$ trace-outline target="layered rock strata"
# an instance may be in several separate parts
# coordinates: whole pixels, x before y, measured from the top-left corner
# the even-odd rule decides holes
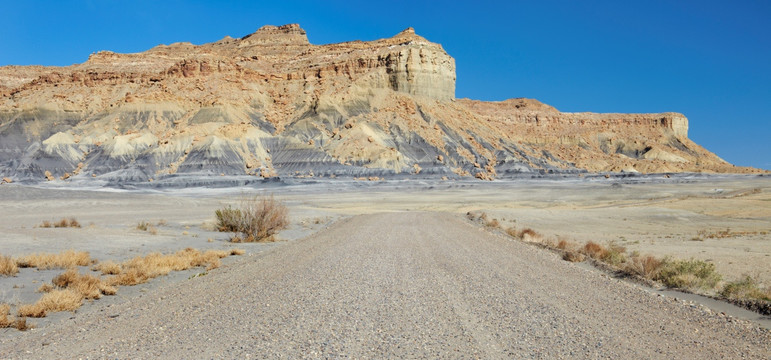
[[[514,99],[501,102],[484,102],[455,98],[455,61],[440,46],[417,35],[411,28],[387,39],[320,45],[309,44],[305,31],[294,24],[262,27],[256,32],[238,39],[228,37],[202,46],[185,43],[161,45],[139,54],[121,54],[105,51],[92,54],[85,63],[64,67],[16,66],[0,67],[0,178],[33,181],[98,178],[115,183],[148,182],[186,175],[248,175],[258,177],[338,177],[377,178],[403,176],[475,177],[480,179],[553,173],[611,172],[751,172],[759,170],[734,167],[687,139],[688,121],[682,114],[616,114],[564,113],[534,100]]]

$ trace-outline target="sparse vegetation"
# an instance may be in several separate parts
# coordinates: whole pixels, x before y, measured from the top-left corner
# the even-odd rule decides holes
[[[141,221],[137,224],[136,229],[139,230],[148,232],[153,235],[157,235],[158,231],[157,228],[150,223],[145,221]]]
[[[250,198],[244,198],[238,208],[234,208],[230,206],[216,210],[215,213],[217,220],[217,230],[224,232],[232,232],[237,234],[232,237],[230,241],[237,242],[249,242],[272,241],[276,233],[288,226],[288,210],[285,205],[271,196],[257,196]]]
[[[0,275],[7,276],[14,276],[19,273],[18,267],[15,261],[11,257],[3,255],[0,255]]]
[[[80,274],[75,266],[85,266],[92,262],[87,252],[66,251],[60,254],[36,254],[23,257],[17,261],[25,267],[37,267],[42,269],[63,268],[67,270],[53,278],[51,283],[43,283],[36,291],[44,294],[36,303],[20,305],[16,310],[19,317],[15,320],[9,319],[10,305],[0,305],[0,327],[14,327],[20,330],[25,330],[31,326],[27,324],[26,317],[45,317],[50,312],[73,311],[82,306],[83,300],[98,299],[105,295],[115,295],[118,285],[134,285],[143,283],[155,277],[167,274],[172,271],[186,270],[193,267],[204,266],[207,271],[220,267],[220,259],[232,255],[241,255],[246,252],[241,249],[200,251],[192,248],[188,248],[166,256],[159,253],[152,253],[144,257],[137,257],[120,264],[110,261],[94,264],[91,269],[111,276],[104,278],[87,274]]]
[[[689,290],[704,290],[711,291],[719,285],[722,276],[715,271],[714,264],[700,260],[684,260],[662,259],[649,255],[641,255],[635,252],[628,256],[625,248],[611,241],[606,247],[590,240],[582,246],[575,242],[564,239],[557,240],[545,239],[529,227],[519,231],[512,226],[504,231],[511,237],[530,242],[535,242],[545,247],[560,252],[564,260],[574,262],[582,262],[587,257],[607,265],[619,273],[636,276],[651,281],[657,281],[668,287]],[[744,297],[766,301],[771,296],[771,289],[761,289],[754,280],[748,277],[739,281],[727,284],[720,293],[725,298],[740,299]],[[466,216],[473,221],[478,221],[481,217],[469,212]],[[725,233],[732,233],[728,229]]]
[[[75,228],[81,228],[81,224],[74,218],[66,219],[68,218],[63,218],[60,220],[55,222],[47,221],[43,221],[39,227],[46,228],[68,228],[66,227]]]
[[[29,255],[16,259],[17,266],[23,268],[34,267],[40,269],[49,269],[60,268],[64,269],[79,266],[87,266],[92,261],[88,252],[79,252],[72,250],[67,250],[57,254],[51,253],[38,253]]]
[[[729,227],[724,230],[711,231],[705,230],[699,230],[695,238],[704,239],[719,239],[736,237],[743,236],[747,236],[758,235],[760,232],[752,231],[732,231]]]
[[[220,250],[209,250],[205,252],[190,248],[187,248],[176,253],[165,255],[158,253],[152,253],[143,257],[139,257],[126,261],[121,265],[122,271],[108,279],[107,283],[111,285],[135,285],[143,283],[153,278],[167,274],[172,271],[179,271],[199,266],[205,266],[207,270],[215,269],[220,266],[220,259],[229,255],[230,253]]]

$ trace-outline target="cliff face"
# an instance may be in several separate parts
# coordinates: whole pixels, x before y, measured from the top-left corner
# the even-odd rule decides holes
[[[340,176],[373,177],[427,175],[455,177],[470,176],[485,179],[511,175],[611,171],[670,172],[682,171],[749,172],[757,170],[733,167],[687,139],[688,121],[682,114],[614,114],[564,113],[534,100],[515,99],[494,103],[455,99],[455,62],[439,45],[430,42],[408,29],[391,38],[367,42],[358,41],[318,46],[309,44],[305,32],[298,25],[265,26],[241,39],[227,38],[205,45],[182,43],[158,46],[140,54],[120,54],[104,51],[91,55],[86,63],[65,67],[0,67],[0,176],[24,180],[95,178],[119,183],[161,180],[185,174],[276,176]]]

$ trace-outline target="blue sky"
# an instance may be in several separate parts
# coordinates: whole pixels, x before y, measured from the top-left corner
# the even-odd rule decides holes
[[[140,52],[159,44],[187,41],[197,44],[215,41],[227,35],[241,37],[266,24],[300,23],[314,44],[389,37],[410,26],[427,39],[439,43],[456,59],[457,75],[456,96],[495,101],[515,97],[535,98],[564,111],[621,112],[682,112],[690,119],[689,137],[733,164],[771,169],[771,1],[510,1],[211,1],[6,1],[0,2],[0,65],[68,65],[85,61],[95,51]]]

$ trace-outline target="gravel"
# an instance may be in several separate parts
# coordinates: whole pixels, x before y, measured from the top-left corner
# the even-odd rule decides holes
[[[562,261],[556,255],[485,231],[450,213],[401,212],[358,216],[341,221],[312,236],[286,244],[146,295],[16,336],[0,337],[0,358],[266,358],[586,358],[764,358],[771,357],[771,332],[749,323],[718,314],[700,306],[652,294],[627,283]]]

